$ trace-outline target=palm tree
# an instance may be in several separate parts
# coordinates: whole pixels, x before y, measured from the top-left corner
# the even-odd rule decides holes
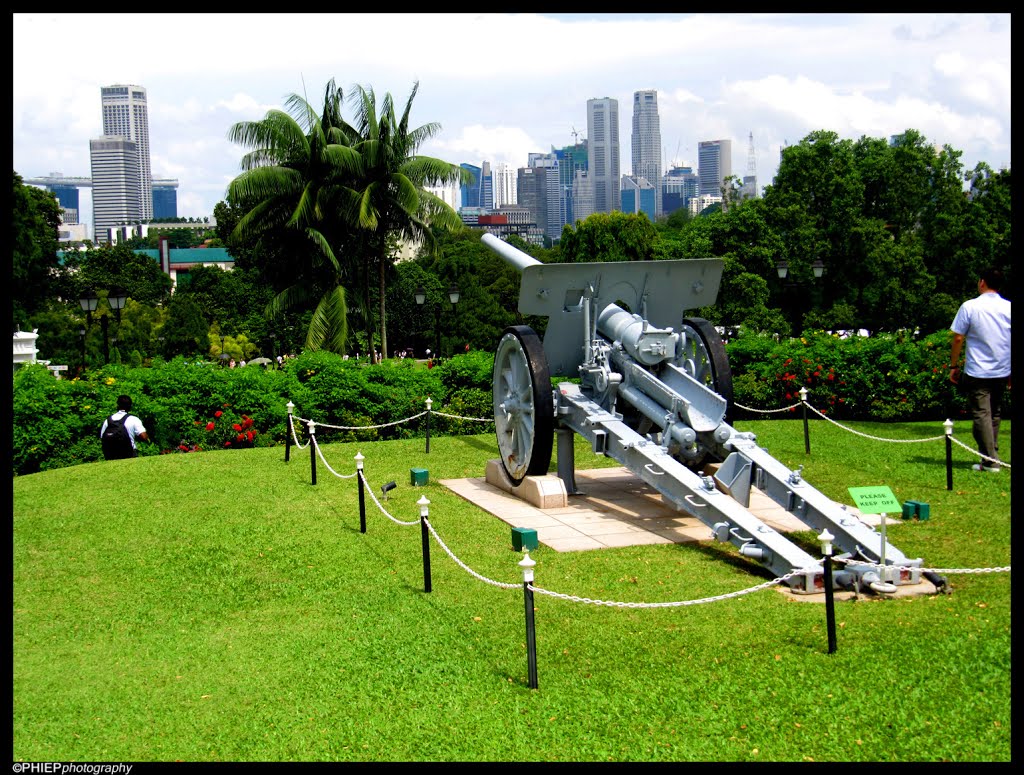
[[[287,310],[314,307],[305,345],[309,349],[324,349],[343,354],[348,338],[345,284],[347,273],[339,258],[352,249],[352,231],[340,214],[349,207],[351,189],[344,184],[352,181],[361,164],[361,157],[351,146],[357,138],[341,116],[343,93],[331,79],[325,88],[323,113],[319,116],[305,98],[293,93],[287,100],[288,111],[270,110],[262,120],[236,123],[229,131],[227,138],[250,149],[240,162],[244,172],[229,183],[227,201],[244,212],[232,233],[232,237],[272,245],[289,261],[295,281],[276,295],[265,310],[271,318]]]
[[[426,190],[425,186],[462,181],[469,174],[457,165],[432,157],[418,155],[419,146],[441,130],[439,123],[428,123],[414,129],[409,128],[410,111],[420,84],[417,80],[412,89],[400,118],[396,117],[393,100],[389,92],[382,100],[379,112],[373,88],[358,87],[350,96],[356,115],[354,127],[359,139],[352,147],[361,157],[360,178],[353,183],[354,207],[354,222],[364,238],[361,242],[366,251],[360,262],[364,317],[369,351],[373,353],[373,327],[370,311],[370,278],[373,268],[377,270],[379,286],[379,313],[382,354],[387,352],[384,274],[395,258],[388,246],[395,244],[395,238],[408,242],[419,242],[432,251],[437,246],[432,229],[452,231],[462,228],[462,222],[457,213],[440,198]]]

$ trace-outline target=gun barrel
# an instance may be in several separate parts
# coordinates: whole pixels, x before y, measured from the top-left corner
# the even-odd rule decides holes
[[[504,260],[515,268],[521,273],[526,267],[543,263],[512,246],[490,233],[486,233],[482,235],[481,242],[498,254]]]

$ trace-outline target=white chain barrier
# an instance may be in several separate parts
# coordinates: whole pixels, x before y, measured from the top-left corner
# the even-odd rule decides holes
[[[425,411],[415,415],[389,423],[372,425],[352,426],[333,425],[325,423],[321,423],[303,418],[297,418],[306,423],[315,422],[316,426],[320,428],[325,428],[345,430],[361,430],[376,429],[394,426],[416,419],[428,413]]]
[[[424,520],[429,531],[439,545],[453,561],[471,575],[484,582],[501,588],[510,589],[519,589],[522,583],[505,583],[489,579],[485,577],[473,570],[459,559],[449,548],[439,536],[431,523],[426,519]]]
[[[951,436],[951,441],[952,441],[970,452],[977,455],[984,460],[988,461],[996,465],[1010,469],[1012,468],[1010,464],[1004,462],[987,456],[973,449],[957,439],[956,439]]]
[[[494,422],[493,418],[476,418],[466,417],[450,414],[435,410],[431,413],[437,415],[450,418],[480,422]]]
[[[591,599],[554,592],[530,585],[529,588],[535,592],[557,598],[571,601],[611,607],[634,608],[653,608],[676,607],[704,604],[734,598],[769,588],[794,576],[808,572],[808,570],[796,570],[782,576],[749,588],[716,596],[690,600],[658,603],[624,602]]]
[[[291,430],[295,444],[298,449],[305,449],[309,444],[313,438],[311,435],[309,442],[308,440],[305,445],[300,442],[296,434],[295,427],[295,421],[296,417],[292,416],[291,426]]]
[[[657,608],[684,607],[733,599],[778,585],[795,576],[818,571],[819,565],[811,568],[797,569],[781,576],[754,586],[736,591],[698,599],[652,603],[615,601],[594,599],[556,592],[527,583],[527,587],[533,592],[568,601],[609,607],[630,608]],[[1011,572],[1011,566],[984,568],[926,568],[885,565],[844,558],[832,558],[835,563],[856,562],[859,567],[871,567],[902,571],[932,572],[938,574],[974,574]],[[505,589],[519,589],[523,584],[501,582],[485,577],[468,566],[447,546],[428,519],[424,516],[422,520],[436,542],[455,563],[472,576],[488,584]],[[414,526],[420,524],[421,520],[403,521],[396,518],[387,511],[375,496],[373,488],[366,479],[362,470],[356,469],[358,474],[378,509],[394,523],[404,526]]]
[[[329,471],[338,478],[344,479],[353,478],[359,472],[357,471],[350,474],[340,474],[331,467],[324,456],[320,447],[316,440],[315,435],[311,435],[310,442],[314,444],[314,447],[318,456],[328,470]]]
[[[766,414],[775,413],[779,413],[793,410],[800,405],[800,401],[789,406],[776,409],[757,409],[745,406],[739,403],[734,401],[733,405],[741,409],[748,411]]]
[[[746,411],[767,414],[789,412],[802,404],[810,409],[821,418],[846,431],[871,440],[895,443],[917,443],[938,441],[944,439],[944,435],[915,439],[898,439],[879,437],[861,432],[844,425],[830,418],[808,402],[802,400],[791,405],[775,409],[758,409],[746,406],[734,401],[733,406]],[[317,423],[318,427],[345,430],[357,430],[385,428],[411,421],[430,413],[453,419],[485,423],[492,423],[494,418],[478,418],[456,415],[438,411],[426,410],[410,417],[389,423],[363,426],[345,426]],[[966,450],[995,465],[1011,469],[1012,465],[985,455],[950,436],[951,440]],[[305,448],[295,436],[295,444],[300,449]],[[313,421],[303,418],[294,418],[307,423]],[[293,437],[295,434],[294,421],[292,427]]]
[[[833,562],[840,563],[854,562],[860,567],[884,568],[894,570],[911,572],[916,571],[923,573],[929,572],[937,574],[948,574],[953,575],[962,574],[1011,573],[1011,566],[1007,566],[987,568],[924,568],[873,563],[847,558],[833,557]]]
[[[387,511],[379,501],[376,496],[373,489],[368,483],[362,470],[357,470],[360,479],[369,493],[371,499],[383,515],[398,525],[407,526],[411,526],[419,524],[419,520],[407,521],[402,521],[396,518]]]
[[[758,409],[745,406],[736,402],[732,402],[735,407],[748,411],[766,414],[790,411],[801,404],[805,405],[821,418],[846,431],[865,438],[877,441],[897,443],[914,443],[938,441],[944,439],[945,435],[916,439],[896,439],[879,437],[864,433],[848,427],[830,418],[806,401],[801,401],[786,407],[772,410]],[[972,448],[950,435],[951,440],[966,450],[995,465],[1011,469],[1011,465],[1002,461],[987,456]]]
[[[804,402],[808,408],[824,419],[842,429],[868,439],[879,441],[897,443],[907,443],[930,442],[944,439],[944,435],[918,439],[899,439],[885,438],[874,436],[860,432],[839,423],[833,420],[808,403]]]

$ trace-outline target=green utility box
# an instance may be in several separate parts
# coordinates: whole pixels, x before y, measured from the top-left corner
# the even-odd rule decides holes
[[[410,468],[410,482],[412,486],[425,486],[428,482],[428,470],[420,468]]]
[[[911,500],[903,503],[903,515],[905,519],[915,518],[922,521],[930,519],[930,504]]]
[[[512,542],[513,546],[516,551],[533,550],[538,547],[538,539],[536,530],[527,528],[514,527],[511,532],[512,534]]]

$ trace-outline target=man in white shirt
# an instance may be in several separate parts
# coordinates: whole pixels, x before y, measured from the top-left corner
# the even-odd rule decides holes
[[[1002,272],[994,267],[982,271],[978,284],[979,295],[961,305],[951,325],[953,336],[950,363],[950,379],[966,390],[973,422],[973,435],[983,459],[973,469],[999,473],[998,440],[1002,394],[1011,376],[1011,303],[999,295],[1002,284]],[[958,366],[961,349],[966,341],[966,357],[962,375]]]
[[[104,457],[109,460],[131,457],[137,457],[136,439],[141,439],[146,442],[150,441],[146,428],[138,417],[130,414],[132,406],[132,399],[126,395],[120,395],[117,400],[118,411],[103,421],[100,431],[100,438],[103,439],[108,426],[108,420],[120,421],[124,418],[124,426],[131,446],[121,449],[116,444],[109,446],[104,440]]]

